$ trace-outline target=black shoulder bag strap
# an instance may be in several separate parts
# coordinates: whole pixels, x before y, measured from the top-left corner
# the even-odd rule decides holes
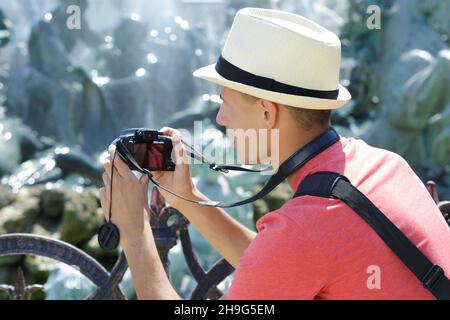
[[[345,203],[371,226],[376,232],[392,250],[414,274],[421,282],[425,288],[429,290],[437,299],[444,300],[450,300],[450,280],[445,276],[444,271],[440,266],[432,263],[401,231],[361,192],[355,187],[350,182],[347,178],[337,173],[331,172],[319,172],[307,176],[300,185],[293,197],[293,198],[305,195],[315,196],[335,199],[339,199]]]

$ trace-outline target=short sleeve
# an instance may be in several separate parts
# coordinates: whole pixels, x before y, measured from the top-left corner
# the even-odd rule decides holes
[[[245,251],[236,270],[233,282],[225,299],[233,300],[248,299],[262,300],[271,299],[275,300],[302,299],[314,299],[326,282],[326,273],[324,269],[325,262],[319,249],[296,222],[281,213],[274,211],[261,218],[257,224],[258,234]]]

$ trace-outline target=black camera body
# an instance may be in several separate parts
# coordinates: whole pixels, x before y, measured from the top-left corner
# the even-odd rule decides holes
[[[172,160],[172,155],[173,147],[171,138],[156,130],[141,128],[136,128],[134,129],[127,129],[121,132],[120,136],[116,139],[113,142],[120,157],[128,166],[132,170],[136,170],[142,172],[146,170],[149,171],[175,171],[175,164]]]

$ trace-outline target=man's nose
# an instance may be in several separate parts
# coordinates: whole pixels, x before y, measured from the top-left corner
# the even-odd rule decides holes
[[[223,114],[223,109],[221,104],[221,107],[220,107],[216,117],[216,122],[218,125],[226,127],[226,123],[225,118]]]

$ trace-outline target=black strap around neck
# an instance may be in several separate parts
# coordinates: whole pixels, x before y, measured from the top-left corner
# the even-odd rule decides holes
[[[326,149],[340,140],[340,137],[333,127],[330,127],[323,133],[292,155],[280,165],[276,173],[272,175],[260,191],[251,197],[247,199],[228,205],[221,204],[220,202],[206,202],[200,203],[203,205],[226,208],[224,207],[233,207],[242,205],[253,202],[265,196],[297,170],[300,168],[310,160],[322,152]]]

